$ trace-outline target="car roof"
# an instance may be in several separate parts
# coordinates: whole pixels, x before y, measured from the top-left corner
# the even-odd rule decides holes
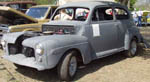
[[[35,5],[37,6],[33,6],[30,8],[42,7],[59,7],[56,5]]]
[[[119,6],[124,7],[118,3],[107,1],[80,1],[78,2],[73,2],[65,4],[59,7],[59,8],[68,7],[84,7],[91,8],[102,5],[111,6]]]
[[[15,1],[11,2],[13,1],[10,1],[6,2],[0,2],[0,4],[4,5],[13,4],[31,4],[36,5],[36,3],[32,1]]]

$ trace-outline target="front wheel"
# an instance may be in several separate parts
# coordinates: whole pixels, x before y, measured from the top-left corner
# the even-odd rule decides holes
[[[72,79],[75,75],[77,70],[77,63],[76,52],[74,51],[70,51],[72,52],[67,53],[62,59],[58,66],[58,74],[61,80],[68,81]]]
[[[130,44],[129,49],[126,54],[128,57],[133,57],[137,55],[137,51],[138,47],[137,42],[135,39],[133,39]]]

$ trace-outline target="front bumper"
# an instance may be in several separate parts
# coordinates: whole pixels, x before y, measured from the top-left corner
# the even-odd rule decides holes
[[[34,57],[27,57],[22,54],[17,54],[15,55],[4,55],[3,58],[10,61],[19,65],[25,66],[37,69],[39,71],[45,70],[47,68],[45,66],[36,61]]]

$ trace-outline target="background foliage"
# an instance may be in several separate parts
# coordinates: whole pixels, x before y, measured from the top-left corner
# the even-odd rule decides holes
[[[135,4],[137,0],[115,0],[115,1],[127,6],[129,6],[127,7],[131,10],[134,10],[134,4]]]
[[[55,4],[57,3],[55,2],[59,0],[1,0],[0,1],[34,1],[38,4]],[[129,6],[127,7],[131,10],[134,10],[134,4],[135,4],[137,0],[115,0],[115,1],[127,6]]]
[[[1,0],[0,1],[34,1],[38,4],[54,4],[56,3],[54,2],[58,0]]]

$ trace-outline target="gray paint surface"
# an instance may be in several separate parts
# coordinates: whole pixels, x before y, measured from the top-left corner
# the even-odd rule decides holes
[[[110,7],[119,7],[124,9],[128,11],[125,7],[120,5],[116,3],[100,2],[84,2],[80,2],[76,3],[70,3],[59,7],[58,9],[62,8],[71,7],[86,7],[90,9],[89,16],[86,21],[52,21],[47,23],[43,25],[44,29],[44,25],[63,26],[71,26],[76,29],[74,34],[60,34],[48,35],[36,36],[24,39],[21,44],[21,45],[32,48],[35,50],[36,49],[36,45],[41,44],[44,50],[44,51],[43,55],[38,55],[36,52],[34,58],[30,58],[22,56],[20,56],[25,54],[18,54],[12,55],[8,53],[4,56],[4,58],[20,65],[22,65],[35,68],[39,70],[42,70],[54,68],[59,62],[66,52],[73,49],[74,50],[78,50],[81,54],[82,59],[84,64],[88,64],[89,63],[93,60],[107,56],[122,51],[127,50],[129,49],[129,45],[131,40],[136,37],[139,43],[142,42],[142,37],[138,29],[133,22],[133,21],[130,15],[130,12],[128,12],[130,18],[126,20],[115,20],[117,19],[106,21],[101,21],[95,22],[91,21],[92,15],[94,11],[95,7],[109,6]],[[25,34],[27,34],[30,32],[21,32],[19,33],[12,33],[4,35],[2,39],[9,43],[15,44],[16,43],[18,38]],[[93,25],[97,24],[96,25],[98,25],[95,27],[99,27],[100,36],[94,36]],[[9,52],[8,48],[7,46],[5,52]],[[23,62],[22,60],[26,61],[28,59],[29,62]]]

